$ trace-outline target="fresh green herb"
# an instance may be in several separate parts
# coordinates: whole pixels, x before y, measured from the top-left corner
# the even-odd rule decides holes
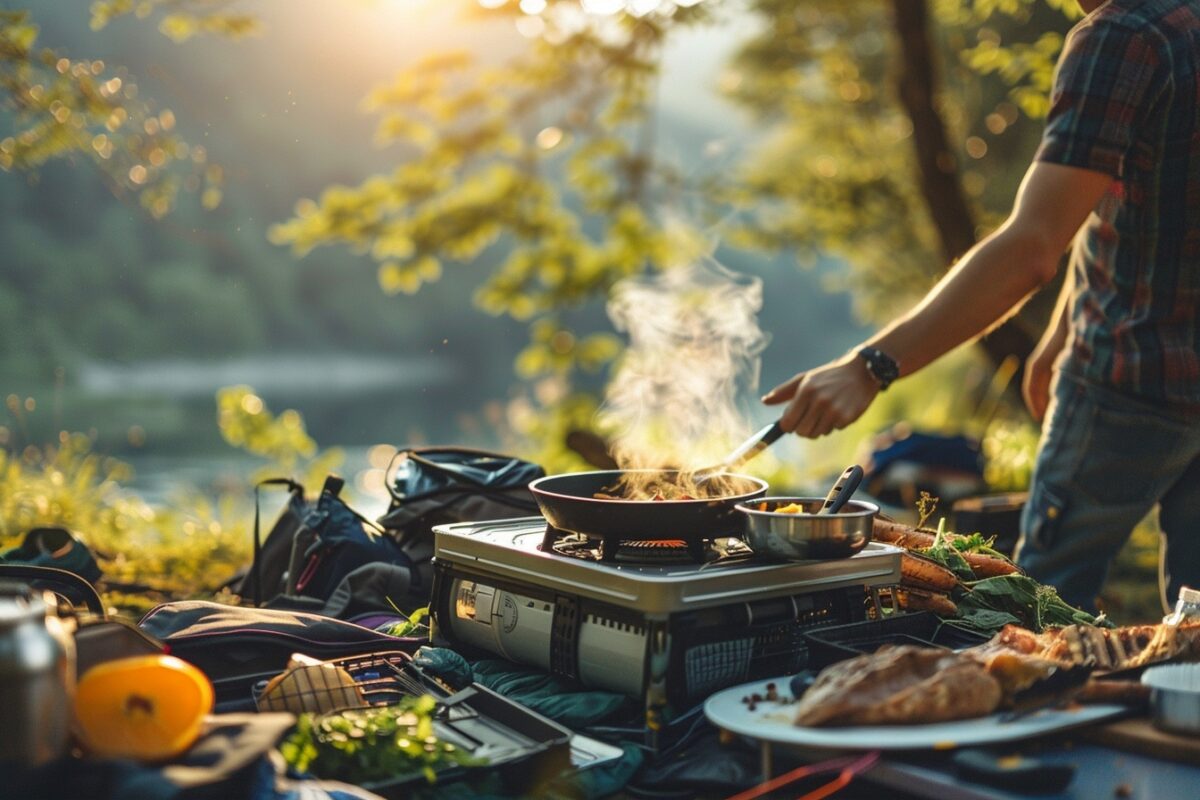
[[[923,555],[928,557],[950,570],[958,579],[966,581],[973,581],[977,577],[966,561],[952,543],[946,529],[945,517],[939,520],[936,538],[932,546],[919,551]]]
[[[1053,587],[1042,585],[1025,575],[1012,574],[985,579],[971,584],[970,591],[956,601],[961,616],[951,623],[985,633],[994,633],[1005,624],[1016,624],[1040,633],[1046,628],[1077,624],[1113,627],[1103,615],[1097,617],[1067,604]]]
[[[407,618],[403,621],[393,624],[381,630],[385,634],[397,637],[411,636],[415,633],[428,633],[428,626],[422,622],[429,614],[429,608],[425,607],[417,609],[410,614],[406,614],[400,610],[391,599],[387,598],[388,602],[397,613]]]
[[[350,710],[334,714],[316,715],[310,713],[301,715],[294,730],[279,748],[288,764],[301,773],[311,773],[320,777],[358,783],[396,779],[421,773],[429,783],[435,782],[439,771],[452,766],[476,766],[487,762],[458,750],[453,744],[439,741],[434,733],[433,715],[437,702],[431,695],[406,697],[394,706]]]
[[[940,498],[934,497],[927,491],[922,491],[917,502],[918,521],[916,527],[919,529],[924,527],[927,521],[935,512]]]
[[[977,532],[969,535],[955,535],[950,543],[960,552],[977,553],[1009,560],[1007,556],[994,548],[995,536],[985,538],[981,533]]]

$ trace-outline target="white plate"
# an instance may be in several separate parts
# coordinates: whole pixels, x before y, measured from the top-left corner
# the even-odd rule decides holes
[[[769,681],[759,681],[728,689],[710,697],[705,704],[705,714],[713,724],[734,733],[776,743],[838,750],[861,749],[869,750],[946,749],[1024,739],[1116,717],[1127,711],[1125,707],[1113,705],[1089,705],[1063,709],[1046,709],[1005,723],[1000,714],[960,721],[921,725],[838,727],[801,727],[793,724],[796,705],[760,701],[753,712],[741,699],[755,693],[765,696],[767,683],[773,683],[786,696],[789,677]]]

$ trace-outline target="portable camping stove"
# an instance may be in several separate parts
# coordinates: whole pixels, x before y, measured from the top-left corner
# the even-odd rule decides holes
[[[549,530],[541,517],[435,526],[432,611],[437,636],[453,646],[475,648],[591,685],[645,699],[649,729],[721,688],[756,679],[794,673],[807,664],[803,630],[863,620],[874,589],[900,581],[900,550],[874,542],[850,559],[775,563],[758,558],[738,538],[706,541],[698,560],[696,548],[682,541],[623,542],[616,548],[577,535]]]

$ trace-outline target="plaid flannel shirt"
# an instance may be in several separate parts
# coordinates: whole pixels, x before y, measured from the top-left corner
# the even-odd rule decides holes
[[[1075,278],[1071,346],[1060,367],[1083,378],[1148,401],[1191,412],[1200,412],[1200,102],[1200,6],[1193,0],[1112,0],[1086,17],[1070,33],[1056,69],[1050,110],[1036,159],[1111,174],[1115,180],[1075,240],[1071,260]]]

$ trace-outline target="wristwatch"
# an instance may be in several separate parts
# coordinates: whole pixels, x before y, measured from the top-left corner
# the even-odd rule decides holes
[[[899,367],[896,361],[881,350],[871,347],[862,347],[857,351],[857,355],[864,360],[867,370],[879,385],[880,391],[886,390],[899,376]]]

